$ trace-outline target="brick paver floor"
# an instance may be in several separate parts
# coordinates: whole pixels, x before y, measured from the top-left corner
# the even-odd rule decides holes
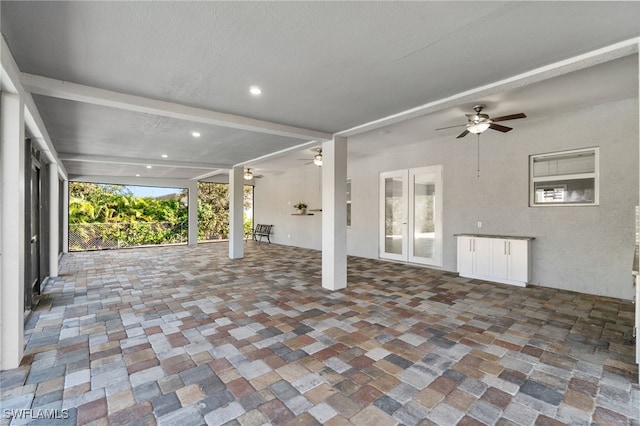
[[[522,288],[461,278],[457,274],[408,265],[349,257],[347,290],[331,292],[321,288],[321,254],[315,251],[264,243],[246,242],[244,259],[229,260],[227,243],[66,254],[61,261],[61,276],[49,283],[27,323],[25,357],[20,368],[0,372],[2,424],[62,424],[259,425],[265,424],[388,425],[532,425],[583,424],[640,425],[638,374],[631,335],[634,311],[631,302],[540,287]],[[52,413],[64,419],[42,419]]]

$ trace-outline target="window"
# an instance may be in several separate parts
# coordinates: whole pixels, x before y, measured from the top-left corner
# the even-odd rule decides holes
[[[530,156],[530,173],[531,177],[530,192],[530,206],[568,205],[575,206],[598,205],[598,174],[599,148],[593,148],[583,149],[546,154],[534,155]]]
[[[347,183],[346,202],[347,204],[346,209],[347,207],[346,213],[347,217],[346,219],[347,223],[347,227],[351,227],[351,179],[347,179]]]

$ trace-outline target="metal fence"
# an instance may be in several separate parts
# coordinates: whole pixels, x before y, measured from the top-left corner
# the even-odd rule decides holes
[[[76,251],[99,250],[154,245],[175,244],[186,243],[188,238],[188,227],[185,223],[174,224],[167,222],[133,222],[129,223],[103,223],[69,224],[69,251]]]

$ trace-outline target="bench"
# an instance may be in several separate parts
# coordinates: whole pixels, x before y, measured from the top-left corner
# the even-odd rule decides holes
[[[273,225],[271,225],[257,224],[253,232],[253,240],[258,241],[261,241],[263,237],[266,237],[269,243],[270,243],[270,236]],[[259,236],[259,240],[258,239]]]

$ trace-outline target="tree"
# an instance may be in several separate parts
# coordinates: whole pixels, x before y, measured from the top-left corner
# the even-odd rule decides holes
[[[92,241],[91,249],[106,246],[125,246],[168,243],[186,240],[188,227],[188,209],[187,204],[188,190],[184,190],[174,198],[166,199],[158,199],[151,197],[136,197],[128,188],[118,185],[112,185],[72,182],[69,188],[70,199],[69,208],[70,236],[74,232],[74,241],[80,241],[79,246],[82,250],[82,241]],[[198,239],[204,240],[229,238],[229,188],[228,184],[206,183],[199,183],[198,212]],[[245,219],[244,224],[245,233],[252,229],[251,215],[246,213],[251,211],[253,187],[245,185],[244,192]]]
[[[229,237],[229,185],[225,184],[201,182],[198,185],[199,194],[198,201],[198,240],[225,239]],[[245,211],[250,211],[252,207],[252,202],[253,186],[244,186],[244,203]],[[245,216],[244,222],[245,232],[247,227],[251,228],[251,217]]]
[[[79,249],[98,248],[113,246],[127,246],[170,243],[186,240],[187,233],[188,211],[186,204],[181,202],[181,197],[170,199],[157,199],[150,197],[135,197],[128,188],[118,185],[112,185],[72,182],[69,187],[69,209],[70,239],[76,242]]]

